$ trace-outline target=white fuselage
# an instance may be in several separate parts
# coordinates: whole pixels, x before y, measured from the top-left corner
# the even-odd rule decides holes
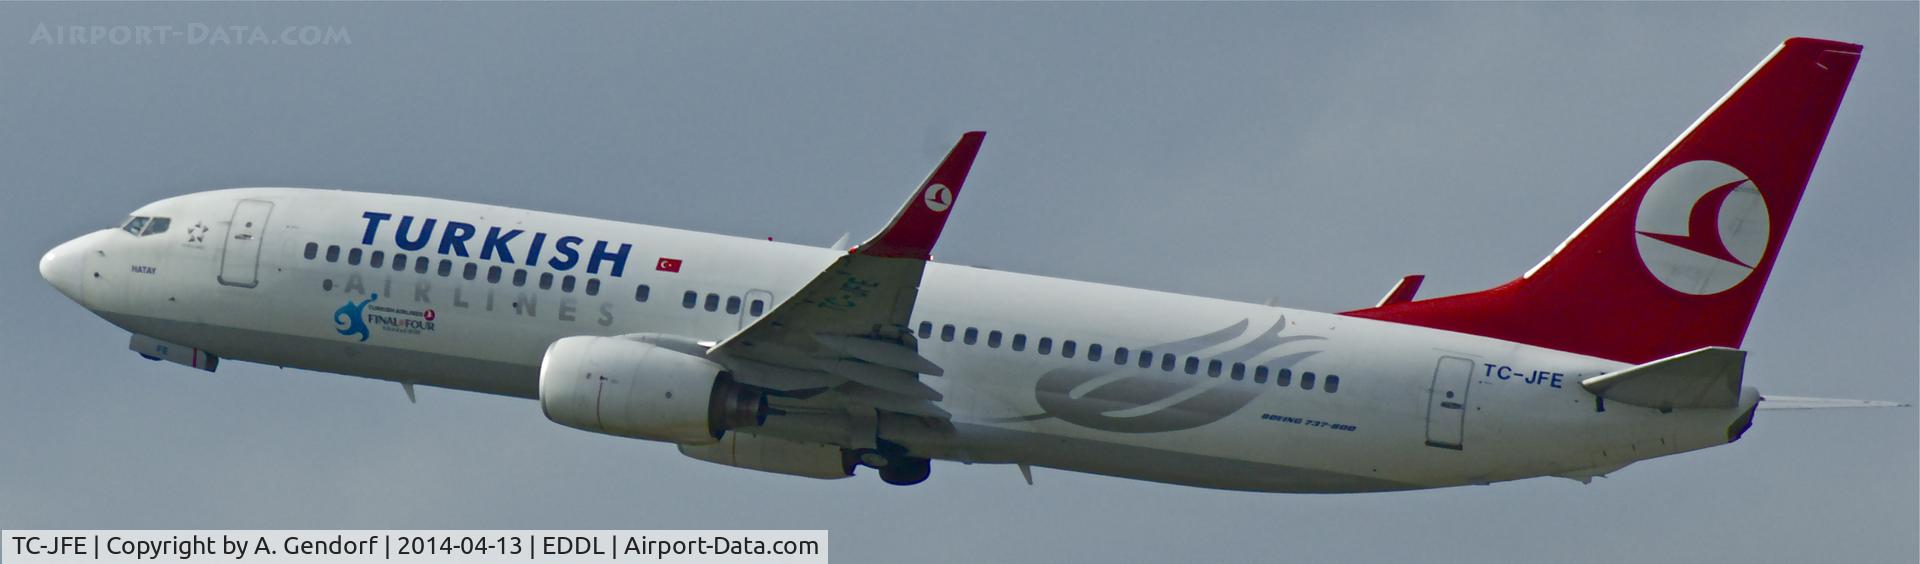
[[[927,428],[881,417],[877,432],[927,457],[968,462],[1026,464],[1214,488],[1306,492],[1378,491],[1474,484],[1546,475],[1584,479],[1640,460],[1729,442],[1729,427],[1759,399],[1750,388],[1732,409],[1656,410],[1615,403],[1600,408],[1578,382],[1627,364],[1468,335],[1344,316],[934,263],[925,272],[912,318],[921,354],[946,370],[921,379],[943,394],[952,428]],[[577,335],[674,334],[702,341],[722,341],[753,319],[799,289],[844,251],[427,198],[321,190],[261,188],[205,192],[154,202],[133,215],[169,218],[169,232],[143,238],[116,228],[91,234],[62,247],[85,257],[64,292],[120,328],[232,359],[511,396],[535,397],[542,353],[554,340]],[[811,409],[806,399],[776,400],[792,417],[775,416],[757,433],[833,445],[848,440],[844,413]]]

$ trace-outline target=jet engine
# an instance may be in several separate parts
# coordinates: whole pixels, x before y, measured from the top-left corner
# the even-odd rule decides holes
[[[820,479],[838,479],[852,476],[855,462],[842,448],[833,445],[809,444],[746,433],[737,432],[728,434],[717,443],[700,445],[681,444],[678,449],[687,456],[709,462],[753,470]]]
[[[560,339],[549,346],[543,358],[539,377],[539,401],[548,419],[573,428],[619,436],[685,444],[715,444],[730,429],[757,426],[765,421],[768,405],[763,394],[734,382],[723,366],[704,358],[631,340],[586,336]]]

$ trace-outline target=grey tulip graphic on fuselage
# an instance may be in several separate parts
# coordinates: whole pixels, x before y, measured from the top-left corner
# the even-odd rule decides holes
[[[1044,414],[1019,418],[1030,421],[1053,417],[1076,425],[1113,432],[1146,433],[1189,429],[1220,420],[1252,402],[1267,386],[1198,374],[1189,374],[1180,365],[1171,371],[1161,369],[1158,361],[1144,369],[1135,365],[1095,364],[1054,369],[1038,378],[1034,395]],[[1266,354],[1279,347],[1295,342],[1321,340],[1325,337],[1307,335],[1281,336],[1287,322],[1283,316],[1262,334],[1243,345],[1201,359],[1203,363],[1217,360],[1227,366]],[[1139,351],[1159,356],[1172,355],[1182,363],[1188,355],[1244,336],[1250,323],[1246,319],[1220,330],[1190,339],[1143,347]],[[1261,364],[1276,370],[1287,367],[1322,351],[1305,350],[1277,356]],[[1206,389],[1153,411],[1136,415],[1114,415],[1173,398],[1197,387]],[[1085,391],[1078,389],[1103,379],[1111,379]]]

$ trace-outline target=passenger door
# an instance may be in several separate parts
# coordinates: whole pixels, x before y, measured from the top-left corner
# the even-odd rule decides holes
[[[1432,381],[1427,419],[1427,446],[1463,450],[1464,418],[1467,412],[1468,390],[1474,365],[1472,361],[1456,357],[1441,357],[1436,366]]]
[[[223,285],[250,288],[257,286],[258,263],[268,219],[274,206],[271,202],[256,200],[242,200],[237,204],[231,220],[225,241],[220,270],[217,279]]]

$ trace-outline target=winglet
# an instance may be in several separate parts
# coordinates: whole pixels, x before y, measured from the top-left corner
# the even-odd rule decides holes
[[[920,185],[900,209],[888,225],[870,239],[852,250],[855,254],[879,257],[927,260],[947,221],[947,213],[955,203],[985,135],[981,130],[964,134],[945,158]]]
[[[1382,307],[1393,304],[1412,302],[1424,279],[1424,275],[1415,274],[1403,277],[1380,301],[1375,307]]]

